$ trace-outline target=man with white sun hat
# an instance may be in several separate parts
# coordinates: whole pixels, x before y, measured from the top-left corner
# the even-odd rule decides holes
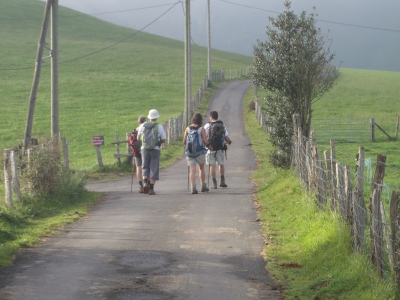
[[[166,135],[163,126],[157,123],[157,120],[160,116],[156,109],[150,109],[148,116],[149,122],[146,122],[140,125],[138,129],[138,135],[142,142],[142,146],[141,150],[142,156],[142,170],[144,186],[144,193],[148,193],[150,195],[155,195],[154,188],[155,181],[159,179],[160,145],[166,141]]]

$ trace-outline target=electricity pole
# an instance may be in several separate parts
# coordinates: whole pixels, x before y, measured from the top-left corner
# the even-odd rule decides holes
[[[191,40],[190,17],[190,0],[186,0],[185,19],[185,94],[184,117],[184,128],[190,125],[191,111]]]
[[[31,89],[27,119],[24,140],[24,152],[28,147],[30,142],[31,136],[33,119],[35,106],[36,102],[36,98],[39,82],[42,62],[43,52],[45,45],[45,40],[49,21],[49,17],[52,1],[53,0],[47,0],[45,8],[44,16],[42,24],[40,37],[39,40],[35,65],[34,77]]]
[[[211,74],[212,70],[211,69],[211,29],[210,22],[211,24],[210,17],[210,0],[208,0],[208,85],[210,85],[211,81]]]
[[[59,102],[58,95],[59,97],[58,80],[58,4],[59,0],[53,0],[51,8],[51,135],[54,142],[58,144],[59,134]]]

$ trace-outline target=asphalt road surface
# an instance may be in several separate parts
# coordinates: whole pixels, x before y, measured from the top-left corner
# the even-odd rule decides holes
[[[242,100],[250,85],[250,81],[239,81],[226,84],[217,92],[211,102],[209,109],[218,111],[227,128],[233,142],[227,151],[226,170],[227,188],[219,188],[208,193],[190,194],[187,187],[187,166],[184,158],[160,171],[160,179],[155,186],[156,195],[139,194],[136,183],[131,194],[131,178],[87,184],[88,189],[105,192],[105,199],[90,211],[87,217],[68,226],[36,247],[24,250],[16,257],[14,266],[0,269],[0,299],[23,299],[54,300],[75,299],[126,300],[130,299],[151,300],[187,299],[204,300],[281,299],[279,290],[265,268],[266,263],[262,254],[264,242],[257,214],[257,207],[253,200],[254,186],[249,177],[255,166],[255,157],[243,125],[242,116]]]

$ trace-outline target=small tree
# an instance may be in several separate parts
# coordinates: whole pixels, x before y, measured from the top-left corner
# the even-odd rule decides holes
[[[291,138],[293,134],[292,115],[296,113],[300,115],[302,132],[304,136],[309,136],[311,126],[312,110],[312,104],[323,96],[322,95],[332,87],[337,76],[337,69],[330,64],[334,57],[330,52],[329,47],[325,47],[328,38],[321,34],[320,29],[315,27],[314,13],[307,16],[304,10],[299,17],[291,10],[291,2],[286,0],[284,4],[286,10],[275,19],[270,17],[271,26],[267,26],[266,34],[268,38],[266,42],[257,41],[254,51],[255,58],[253,64],[252,79],[253,83],[267,91],[267,96],[265,100],[267,107],[268,120],[266,125],[271,128],[270,141],[279,149],[276,153],[282,159],[286,158],[287,162],[282,165],[288,165],[289,159]]]

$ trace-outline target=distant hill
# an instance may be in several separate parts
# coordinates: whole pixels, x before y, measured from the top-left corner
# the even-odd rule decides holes
[[[183,42],[133,30],[108,23],[60,6],[59,12],[60,96],[60,132],[68,139],[72,166],[86,168],[96,163],[91,140],[93,135],[104,135],[106,144],[103,148],[106,163],[114,161],[113,157],[115,132],[123,136],[137,125],[136,121],[139,115],[147,115],[148,109],[157,108],[161,115],[160,121],[164,122],[170,118],[178,116],[183,109],[184,101],[184,46]],[[0,4],[0,97],[1,101],[0,118],[0,149],[12,147],[18,144],[24,135],[29,96],[32,83],[35,59],[45,3],[31,0],[2,0]],[[43,63],[42,74],[36,104],[32,136],[50,135],[50,62],[47,58]],[[251,65],[253,58],[222,51],[213,51],[213,69],[236,69],[245,68]],[[192,89],[194,94],[200,86],[207,71],[207,49],[203,47],[193,46],[192,67]],[[49,50],[45,50],[44,56],[49,56]],[[49,36],[46,43],[50,43]]]

